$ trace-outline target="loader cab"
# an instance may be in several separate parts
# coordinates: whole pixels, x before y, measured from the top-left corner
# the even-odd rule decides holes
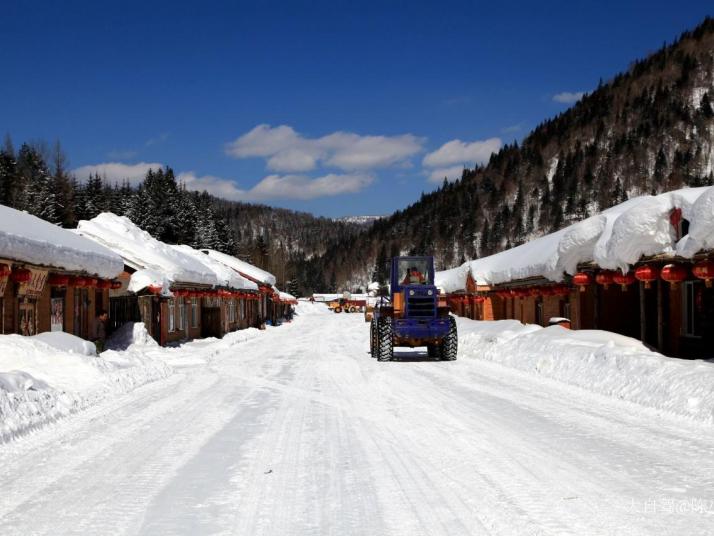
[[[404,288],[409,287],[422,287],[434,285],[434,266],[433,257],[413,257],[396,257],[392,259],[391,274],[391,287],[392,293],[399,292]]]

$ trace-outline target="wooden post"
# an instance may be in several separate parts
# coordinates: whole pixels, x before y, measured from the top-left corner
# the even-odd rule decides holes
[[[643,281],[639,281],[639,296],[640,318],[640,337],[642,342],[645,343],[646,341],[646,304],[645,285]]]
[[[664,323],[663,302],[664,282],[660,280],[661,281],[657,281],[657,347],[660,352],[664,352]]]

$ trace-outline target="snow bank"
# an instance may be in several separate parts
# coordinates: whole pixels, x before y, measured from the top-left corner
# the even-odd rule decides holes
[[[40,341],[56,349],[64,352],[75,353],[88,356],[97,356],[96,347],[94,343],[65,332],[44,332],[30,337],[34,340]]]
[[[92,241],[24,212],[0,205],[0,258],[74,271],[85,272],[103,278],[113,278],[123,271],[123,262],[118,254]]]
[[[276,279],[274,275],[248,263],[239,259],[214,250],[206,249],[201,250],[201,251],[217,261],[251,279],[271,286],[276,284]]]
[[[158,344],[151,336],[148,332],[143,322],[136,322],[132,323],[126,323],[113,333],[106,341],[106,348],[109,350],[125,350],[131,347],[140,347],[159,348]]]
[[[128,218],[109,213],[103,213],[91,220],[79,222],[77,232],[86,237],[117,252],[126,263],[140,271],[133,275],[128,290],[136,291],[149,285],[157,285],[167,288],[170,283],[176,282],[200,284],[216,286],[219,282],[214,271],[193,257],[158,240],[132,223]]]
[[[459,318],[460,352],[467,357],[483,359],[569,384],[592,392],[637,404],[642,406],[714,424],[714,361],[692,361],[670,358],[649,350],[638,340],[605,331],[593,330],[572,331],[556,325],[545,328],[535,325],[524,325],[514,320],[483,322]]]
[[[643,256],[659,254],[670,255],[677,254],[689,259],[700,250],[714,247],[714,187],[680,189],[655,196],[643,196],[634,198],[561,230],[500,253],[468,262],[457,268],[436,273],[436,282],[447,292],[462,290],[469,270],[477,284],[495,284],[534,277],[543,277],[553,281],[562,281],[564,274],[574,274],[579,263],[594,262],[602,268],[627,270]],[[690,221],[689,234],[677,243],[669,216],[675,208],[681,209],[684,218]]]
[[[18,335],[0,335],[0,441],[6,440],[27,430],[75,412],[112,394],[127,392],[150,381],[165,377],[170,373],[170,368],[163,362],[137,355],[126,355],[116,361],[106,352],[98,358],[93,344],[66,333],[45,333],[32,337],[25,337]]]

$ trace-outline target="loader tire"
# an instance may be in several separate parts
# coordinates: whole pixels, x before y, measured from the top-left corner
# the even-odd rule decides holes
[[[393,357],[393,340],[392,317],[380,317],[377,324],[378,332],[378,336],[377,357],[378,361],[390,361]]]
[[[370,324],[370,353],[372,358],[377,358],[378,339],[378,335],[376,323],[376,320],[372,320]]]
[[[342,308],[338,306],[339,307],[335,307],[334,310],[335,313],[340,313],[342,312]]]
[[[439,348],[441,360],[446,360],[451,361],[457,359],[458,343],[458,336],[455,318],[453,316],[449,317],[450,324],[448,333]]]

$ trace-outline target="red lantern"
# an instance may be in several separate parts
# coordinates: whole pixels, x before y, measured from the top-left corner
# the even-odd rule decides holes
[[[712,281],[714,278],[714,263],[710,260],[705,260],[695,264],[692,270],[693,275],[699,279],[703,279],[707,288],[712,288]]]
[[[485,300],[486,299],[482,296],[476,296],[474,300],[477,303],[483,303]]]
[[[678,283],[687,279],[688,273],[687,269],[683,266],[678,264],[667,264],[661,269],[660,277],[674,286]]]
[[[632,284],[636,281],[635,276],[630,272],[623,274],[620,270],[614,274],[613,279],[615,283],[620,285],[623,291],[627,291],[628,286]]]
[[[613,283],[614,277],[614,272],[607,270],[602,270],[597,273],[595,279],[596,283],[603,286],[606,290],[609,285]]]
[[[638,266],[635,270],[634,273],[635,278],[640,281],[644,282],[645,289],[649,289],[651,287],[651,283],[659,278],[660,273],[659,269],[653,266],[645,264],[647,265]]]
[[[122,288],[122,282],[118,280],[112,280],[111,283],[110,288],[113,290],[117,290]]]
[[[587,286],[591,285],[593,280],[591,274],[583,272],[578,272],[573,276],[572,280],[574,285],[579,286],[580,292],[584,292]]]
[[[11,274],[11,278],[14,282],[19,283],[26,283],[30,282],[31,278],[31,270],[21,268],[21,269],[14,270]]]
[[[10,275],[11,271],[10,267],[6,264],[0,264],[0,277],[6,277]]]
[[[70,280],[69,276],[65,275],[57,274],[51,274],[48,278],[49,285],[54,286],[67,286]]]
[[[97,282],[97,288],[102,289],[108,289],[112,288],[112,280],[100,279]]]
[[[76,276],[74,280],[74,286],[75,286],[79,288],[83,288],[89,286],[88,283],[88,278],[80,276]]]

